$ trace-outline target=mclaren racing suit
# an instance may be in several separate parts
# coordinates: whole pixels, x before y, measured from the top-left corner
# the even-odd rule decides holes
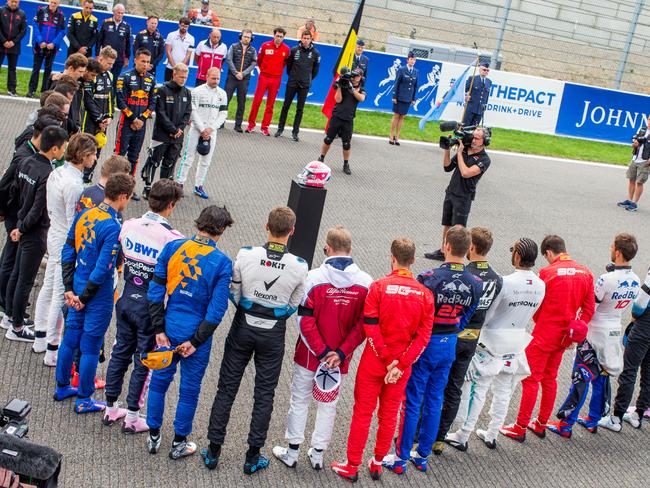
[[[124,260],[124,275],[125,283],[123,293],[116,305],[116,336],[107,370],[105,391],[107,402],[115,403],[121,394],[124,377],[133,359],[134,365],[129,384],[127,403],[129,410],[136,411],[143,406],[149,381],[149,370],[140,362],[140,355],[155,348],[155,335],[148,309],[147,292],[158,258],[167,243],[183,237],[180,233],[173,229],[165,218],[149,210],[142,217],[125,222],[120,233],[120,239]]]
[[[480,337],[476,353],[471,362],[463,389],[461,403],[456,420],[460,427],[456,434],[460,443],[466,443],[475,427],[482,410],[488,389],[492,390],[493,398],[490,410],[491,419],[487,431],[486,441],[490,442],[496,439],[499,427],[504,423],[514,389],[518,382],[530,373],[524,351],[531,338],[526,331],[526,327],[543,300],[545,292],[545,283],[531,270],[517,270],[513,273],[503,277],[503,287],[487,313]]]
[[[202,380],[209,361],[213,334],[228,308],[228,290],[232,274],[232,261],[216,247],[216,242],[199,234],[190,238],[178,239],[168,243],[164,248],[158,259],[148,292],[149,310],[156,334],[165,333],[173,348],[189,340],[196,350],[192,355],[185,357],[175,354],[172,364],[164,369],[154,371],[151,379],[147,409],[147,423],[150,429],[160,429],[163,419],[166,393],[174,378],[179,362],[181,370],[179,395],[174,424],[175,434],[185,436],[190,435],[200,392]]]
[[[218,389],[211,411],[208,439],[215,444],[223,445],[232,407],[246,367],[253,356],[255,365],[255,386],[253,410],[248,439],[248,446],[262,448],[265,442],[273,407],[274,394],[280,375],[284,353],[286,321],[297,309],[304,294],[308,265],[304,260],[288,252],[284,244],[270,242],[260,247],[244,247],[238,253],[233,270],[233,281],[231,287],[231,299],[237,308],[226,342],[219,375]]]
[[[225,121],[228,113],[226,92],[219,87],[211,88],[206,84],[193,89],[192,97],[191,127],[176,179],[180,184],[184,184],[195,159],[198,154],[198,161],[195,179],[195,186],[199,187],[203,185],[211,162],[216,144],[217,130]],[[199,155],[197,151],[197,147],[203,130],[212,128],[210,139],[210,152],[206,155]]]
[[[122,112],[117,125],[115,154],[126,155],[131,165],[131,174],[134,176],[142,144],[145,138],[146,120],[150,118],[153,112],[155,102],[154,97],[155,79],[148,73],[141,74],[133,68],[119,76],[116,85],[116,98],[117,108]],[[140,130],[131,129],[131,125],[138,118],[145,123]]]
[[[372,278],[358,267],[349,256],[334,256],[326,259],[320,267],[309,272],[307,279],[306,292],[298,312],[298,321],[300,336],[297,342],[294,357],[294,368],[291,387],[291,399],[285,436],[290,444],[301,444],[304,440],[304,434],[312,392],[314,375],[327,354],[334,350],[339,356],[341,377],[342,381],[347,375],[349,363],[355,350],[364,340],[363,325],[363,307]],[[321,450],[327,449],[333,432],[338,395],[331,402],[317,402],[318,410],[311,442],[313,448]]]
[[[354,390],[354,404],[347,446],[347,459],[351,465],[360,466],[374,412],[379,404],[378,423],[374,453],[376,460],[381,460],[388,453],[397,422],[398,411],[403,400],[405,388],[411,374],[411,366],[424,351],[431,336],[434,310],[433,298],[429,290],[416,281],[409,270],[397,269],[388,275],[372,283],[364,307],[364,329],[367,340],[357,371]],[[385,383],[387,368],[394,360],[398,360],[397,367],[404,373],[395,384]]]
[[[401,421],[396,453],[403,460],[409,460],[421,411],[422,417],[418,439],[418,454],[425,459],[431,453],[433,444],[436,439],[440,420],[444,391],[447,384],[449,372],[454,361],[458,334],[464,329],[479,303],[483,288],[481,280],[469,272],[462,263],[444,263],[438,268],[420,274],[417,279],[433,293],[435,308],[431,338],[427,347],[418,361],[414,364],[412,374],[406,388],[406,398],[401,414]]]
[[[79,213],[68,233],[68,238],[63,248],[61,260],[65,292],[73,291],[85,306],[80,310],[69,308],[65,323],[65,330],[62,343],[59,350],[56,373],[56,379],[59,386],[70,385],[71,371],[75,351],[78,347],[81,352],[78,395],[81,399],[91,397],[95,389],[94,380],[104,335],[109,325],[112,315],[114,301],[113,297],[114,273],[119,250],[120,224],[117,219],[117,212],[105,201],[97,206]]]
[[[572,384],[569,394],[557,413],[557,417],[563,420],[565,424],[574,425],[578,418],[579,413],[586,400],[590,382],[593,388],[589,408],[589,416],[590,422],[596,423],[609,412],[611,397],[610,377],[619,375],[623,369],[623,354],[621,336],[621,320],[623,315],[630,307],[639,295],[640,287],[639,279],[629,266],[620,266],[611,271],[600,276],[595,287],[596,310],[588,326],[587,344],[582,345],[577,352],[572,375]],[[581,351],[585,349],[589,352],[593,351],[597,360],[594,368],[589,368],[586,361],[581,361]]]

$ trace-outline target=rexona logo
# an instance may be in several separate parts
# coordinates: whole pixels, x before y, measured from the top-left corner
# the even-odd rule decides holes
[[[126,239],[126,249],[135,253],[140,254],[144,256],[149,257],[156,259],[158,254],[159,250],[153,247],[150,247],[140,243],[132,241],[128,236]]]

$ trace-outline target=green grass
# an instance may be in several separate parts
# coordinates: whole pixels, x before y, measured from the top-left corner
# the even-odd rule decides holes
[[[594,161],[622,165],[626,165],[630,158],[629,146],[617,144],[583,140],[550,135],[496,128],[493,129],[491,149],[589,161]],[[391,114],[359,110],[355,122],[355,133],[388,138]],[[431,142],[437,143],[441,134],[436,123],[429,123],[423,133],[418,129],[419,117],[406,116],[402,130],[401,139]],[[324,129],[326,120],[322,114],[320,106],[306,104],[301,127]],[[17,73],[17,91],[19,95],[25,95],[31,70],[19,69]],[[6,68],[0,71],[0,90],[4,92],[6,85]],[[277,124],[282,102],[276,102],[274,112],[273,122]],[[237,103],[231,103],[229,109],[229,118],[234,118]],[[293,121],[294,105],[289,113],[288,125]],[[245,115],[246,120],[251,103],[249,98]],[[257,118],[261,120],[263,108]]]

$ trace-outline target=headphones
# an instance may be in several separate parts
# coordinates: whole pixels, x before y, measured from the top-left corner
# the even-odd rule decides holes
[[[490,145],[491,140],[491,128],[484,126],[479,127],[483,130],[483,138],[484,144],[482,144],[486,147]]]
[[[251,44],[254,41],[255,37],[251,30]],[[241,42],[242,36],[244,31],[243,31],[238,34],[238,37]]]

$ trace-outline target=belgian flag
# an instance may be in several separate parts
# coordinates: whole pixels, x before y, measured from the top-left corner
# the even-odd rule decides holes
[[[340,75],[340,71],[343,66],[351,68],[357,41],[365,0],[361,0],[351,25],[349,32],[343,45],[338,59],[334,67],[332,84],[329,91],[322,108],[322,112],[327,118],[329,124],[333,109],[336,103],[334,98],[335,92],[333,85],[338,79]]]

